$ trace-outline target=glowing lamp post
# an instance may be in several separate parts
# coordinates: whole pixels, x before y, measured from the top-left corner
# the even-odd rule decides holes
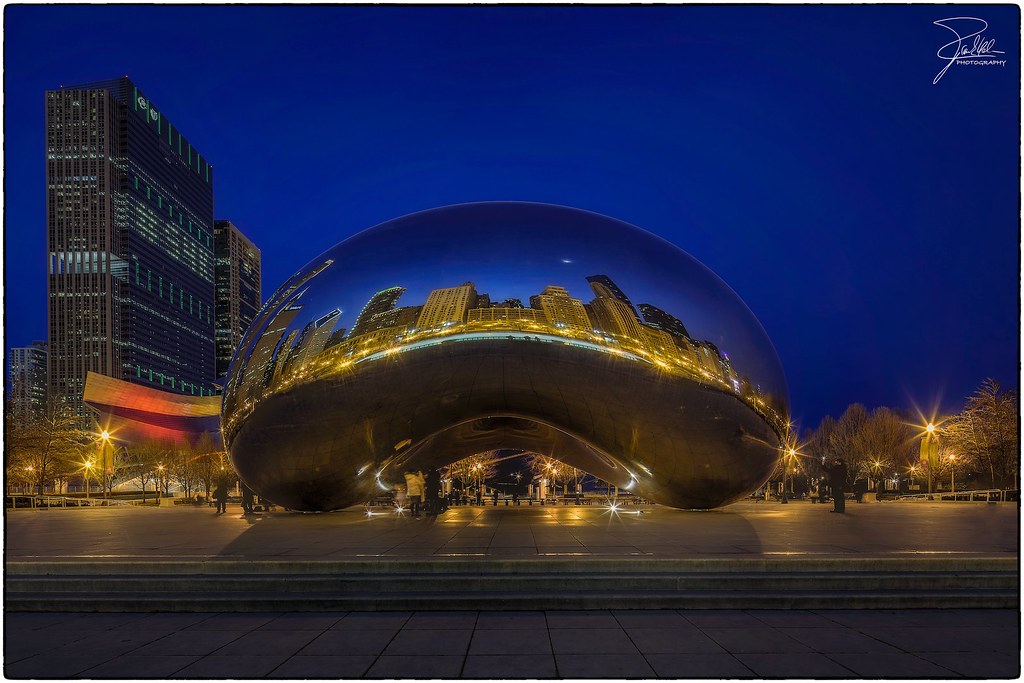
[[[925,433],[921,443],[921,452],[920,459],[927,464],[928,476],[928,492],[929,500],[932,499],[933,485],[933,471],[938,465],[938,435],[935,434],[936,428],[933,423],[929,423],[925,428]]]
[[[110,438],[110,434],[108,430],[103,430],[100,435],[100,450],[99,465],[102,474],[108,475],[112,475],[113,471],[113,462],[114,448]],[[107,492],[105,484],[103,490],[104,497],[107,497]]]
[[[782,488],[781,504],[788,504],[787,491],[788,461],[796,455],[796,451],[791,447],[787,450],[783,449],[783,465]]]
[[[90,471],[93,466],[92,460],[86,460],[84,464],[83,471],[85,480],[86,494],[86,500],[89,500],[90,496],[90,484],[89,480],[90,476]]]

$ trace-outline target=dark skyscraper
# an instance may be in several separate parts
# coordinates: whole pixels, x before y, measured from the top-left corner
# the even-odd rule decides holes
[[[230,220],[217,220],[214,224],[214,240],[216,284],[215,310],[216,326],[216,375],[221,378],[226,374],[235,350],[240,342],[245,331],[256,317],[262,303],[261,292],[261,252]]]
[[[606,288],[612,297],[630,306],[630,308],[634,308],[632,303],[622,290],[606,275],[599,274],[590,276],[586,278],[592,289],[598,296],[604,295],[599,289],[594,287],[595,284]]]
[[[47,343],[43,341],[34,341],[31,346],[11,348],[8,357],[8,398],[11,415],[17,425],[22,426],[44,413],[47,393]]]
[[[406,290],[402,287],[393,287],[380,291],[373,295],[361,311],[352,328],[350,336],[354,337],[376,329],[371,322],[374,316],[394,309],[398,300]]]
[[[688,338],[689,334],[683,323],[677,318],[659,308],[649,304],[639,304],[638,307],[647,325],[664,331],[679,337]]]
[[[49,387],[52,396],[67,398],[82,415],[82,391],[89,371],[169,391],[199,395],[211,395],[215,373],[214,328],[213,171],[209,164],[159,109],[127,77],[46,92]]]

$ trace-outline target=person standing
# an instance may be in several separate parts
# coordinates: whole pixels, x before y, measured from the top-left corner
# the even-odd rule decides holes
[[[409,500],[410,514],[411,518],[417,518],[420,516],[421,504],[424,492],[425,478],[420,470],[415,473],[407,472],[403,475],[406,481],[407,495]]]
[[[226,506],[228,495],[227,485],[224,479],[220,479],[217,483],[213,496],[216,503],[217,510],[216,514],[221,514],[226,513]]]
[[[244,482],[240,482],[241,500],[243,515],[248,515],[253,513],[254,493]]]
[[[829,471],[829,480],[831,491],[834,501],[834,509],[830,512],[845,513],[845,496],[847,472],[847,467],[844,461],[838,458],[833,461]]]
[[[432,467],[428,469],[425,479],[425,511],[428,516],[436,516],[440,511],[440,497],[441,487],[440,474],[437,469]]]

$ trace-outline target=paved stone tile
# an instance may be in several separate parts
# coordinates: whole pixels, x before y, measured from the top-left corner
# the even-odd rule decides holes
[[[982,678],[1000,678],[1017,679],[1021,676],[1020,655],[1019,651],[1013,654],[995,652],[975,653],[919,653],[919,657],[955,672],[967,678],[977,679]]]
[[[232,679],[253,678],[262,678],[278,667],[288,658],[284,655],[211,655],[202,658],[170,676],[170,678],[228,678]]]
[[[383,654],[388,655],[466,655],[473,630],[443,630],[435,631],[402,629],[388,645]]]
[[[751,627],[751,617],[743,610],[722,609],[724,610],[678,610],[677,612],[692,624],[700,628],[730,628],[734,627],[747,628]]]
[[[378,658],[364,676],[365,678],[404,679],[422,679],[457,678],[460,674],[464,661],[464,656],[440,655],[422,655],[418,656],[382,656]]]
[[[876,628],[883,626],[892,628],[901,627],[939,627],[947,625],[956,625],[948,623],[951,616],[946,610],[918,610],[914,609],[902,610],[838,610],[813,610],[819,615],[843,625],[858,628]]]
[[[301,630],[279,631],[252,631],[245,634],[216,651],[214,655],[283,655],[290,656],[295,654],[321,634],[321,631]]]
[[[547,629],[527,630],[513,629],[487,630],[479,629],[474,631],[469,650],[470,655],[491,655],[538,654],[551,653],[552,649]]]
[[[662,653],[720,653],[725,651],[721,646],[695,627],[689,626],[688,628],[676,629],[644,628],[627,628],[626,633],[638,649],[645,654]]]
[[[540,629],[547,630],[547,624],[544,612],[485,612],[478,613],[476,625],[477,629],[493,630],[502,629],[521,630]]]
[[[547,624],[549,629],[575,628],[620,628],[619,624],[609,611],[550,611],[546,612]]]
[[[556,654],[634,654],[638,652],[636,647],[621,628],[610,629],[596,628],[581,628],[577,629],[553,629],[549,631],[550,638],[553,650]]]
[[[150,630],[130,631],[124,630],[109,630],[88,633],[85,637],[55,649],[48,653],[52,656],[73,656],[84,651],[114,657],[130,652],[164,637],[166,632]]]
[[[43,632],[39,631],[20,631],[5,623],[4,628],[4,661],[8,663],[43,653],[52,651],[66,645],[82,640],[90,634],[76,631]]]
[[[746,613],[769,626],[776,627],[808,628],[813,627],[835,627],[836,623],[814,612],[803,610],[750,610]]]
[[[708,679],[731,678],[754,678],[753,672],[741,662],[732,655],[727,653],[715,654],[655,654],[647,655],[646,659],[659,677],[666,678],[691,678]]]
[[[736,654],[735,657],[760,677],[771,678],[811,679],[822,678],[848,678],[852,676],[852,671],[820,653],[788,653],[786,654]]]
[[[330,628],[349,613],[346,612],[338,612],[334,613],[286,613],[261,626],[256,630],[322,630]]]
[[[216,615],[216,613],[157,613],[155,614],[145,614],[139,619],[131,621],[116,627],[112,630],[152,630],[172,632],[195,625]]]
[[[612,615],[623,628],[694,628],[692,624],[674,610],[612,610]]]
[[[817,652],[828,653],[858,653],[899,652],[900,650],[891,645],[864,634],[854,629],[837,627],[833,626],[828,628],[780,628],[776,630],[802,643]]]
[[[362,677],[377,658],[373,655],[317,655],[313,656],[297,655],[286,660],[278,667],[268,674],[268,678],[281,679],[349,679]]]
[[[558,677],[554,658],[552,654],[508,655],[470,655],[466,657],[462,673],[462,678],[481,679],[550,679]]]
[[[13,613],[4,613],[5,629],[28,630],[43,628],[61,623],[78,617],[78,614],[60,613],[38,613],[17,612]]]
[[[985,628],[968,627],[964,628],[932,628],[908,627],[906,628],[880,628],[870,629],[871,636],[907,652],[950,652],[989,651],[1015,651],[1019,649],[1018,632],[1011,629]]]
[[[556,654],[555,659],[559,677],[569,679],[605,679],[614,678],[619,679],[652,678],[656,674],[643,656],[638,654]]]
[[[78,618],[68,622],[69,627],[80,628],[90,631],[103,631],[121,627],[128,627],[142,620],[147,615],[139,613],[79,613]]]
[[[403,627],[412,614],[408,612],[352,612],[333,625],[330,630],[361,630],[374,629],[397,630]]]
[[[952,671],[915,655],[907,653],[875,653],[868,656],[861,654],[829,654],[828,657],[854,672],[857,676],[867,678],[950,678],[954,676]]]
[[[440,612],[415,612],[404,625],[403,629],[432,629],[436,630],[459,629],[473,629],[477,621],[477,612],[438,611]]]
[[[261,627],[278,617],[280,613],[220,613],[189,626],[184,630],[201,631],[248,631]]]
[[[55,656],[48,654],[35,655],[17,662],[9,663],[5,661],[4,666],[4,677],[10,679],[47,678],[52,679],[71,678],[75,677],[83,671],[98,665],[110,659],[108,655],[84,652],[74,655]]]
[[[198,655],[135,655],[127,654],[116,658],[82,672],[80,677],[88,679],[155,679],[166,678],[199,659]]]
[[[943,611],[945,615],[945,623],[950,626],[963,627],[1006,627],[1019,629],[1021,624],[1021,616],[1018,610],[978,609],[952,609]]]
[[[372,629],[362,631],[350,630],[331,630],[324,632],[306,645],[298,654],[303,656],[310,655],[379,655],[395,636],[398,630]]]
[[[232,641],[244,635],[244,631],[202,631],[182,630],[163,637],[133,652],[140,655],[207,655],[222,647]]]
[[[810,648],[775,629],[763,627],[745,628],[703,628],[703,632],[730,653],[786,653],[811,652]]]

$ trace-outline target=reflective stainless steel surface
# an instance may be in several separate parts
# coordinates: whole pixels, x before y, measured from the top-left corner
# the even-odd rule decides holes
[[[247,332],[231,366],[223,401],[223,433],[237,473],[262,496],[296,510],[330,510],[357,503],[402,480],[402,472],[441,465],[493,448],[517,448],[541,452],[668,506],[695,508],[716,507],[741,498],[764,482],[774,467],[787,423],[787,389],[779,360],[762,327],[736,294],[707,268],[671,244],[633,226],[597,214],[559,206],[514,202],[490,202],[446,207],[401,217],[351,237],[316,258],[277,290]]]

